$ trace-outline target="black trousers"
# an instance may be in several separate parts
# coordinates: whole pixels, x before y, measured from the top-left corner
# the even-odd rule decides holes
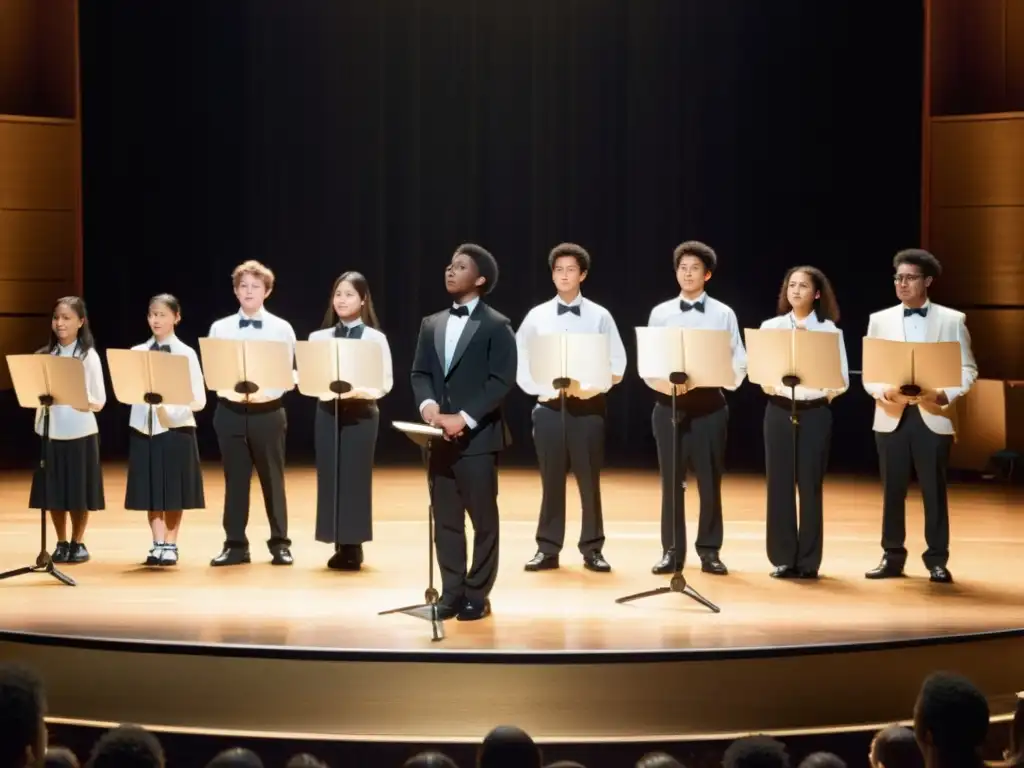
[[[497,500],[497,453],[462,455],[456,446],[437,439],[432,444],[428,467],[435,521],[435,542],[442,583],[442,603],[458,608],[465,599],[480,603],[490,594],[497,576],[499,548],[499,518]],[[474,528],[473,559],[467,573],[467,547],[465,521],[467,511]]]
[[[908,554],[904,546],[906,537],[906,498],[909,486],[912,466],[915,471],[920,485],[924,506],[926,550],[922,558],[927,568],[946,565],[949,557],[949,524],[946,477],[953,436],[936,434],[924,422],[917,406],[909,406],[904,409],[899,425],[892,433],[875,432],[883,490],[883,513],[882,546],[891,562],[903,564]]]
[[[287,419],[281,400],[247,405],[219,399],[213,421],[224,466],[225,492],[223,523],[226,536],[225,546],[235,548],[248,547],[246,532],[249,516],[251,473],[255,467],[261,486],[271,533],[268,545],[271,551],[289,546],[284,472]]]
[[[820,568],[823,549],[823,485],[829,457],[833,419],[826,400],[798,403],[797,465],[796,486],[794,480],[793,427],[791,423],[791,403],[786,397],[774,397],[766,406],[763,426],[766,463],[767,496],[766,539],[768,559],[775,566],[791,566],[801,570],[816,571]]]
[[[602,550],[605,541],[600,486],[600,473],[603,465],[605,428],[605,397],[598,396],[588,399],[566,398],[564,442],[561,402],[540,403],[533,410],[533,434],[542,480],[542,500],[536,537],[539,551],[545,554],[559,554],[564,544],[566,518],[566,474],[570,465],[579,490],[582,510],[582,525],[578,546],[582,555]]]
[[[676,552],[676,557],[685,560],[687,543],[682,485],[687,467],[692,467],[697,478],[700,506],[696,550],[701,557],[718,554],[723,542],[721,487],[727,436],[728,410],[722,391],[700,389],[677,398],[678,417],[677,446],[678,482],[675,510],[672,506],[672,453],[673,435],[671,397],[659,395],[652,414],[652,426],[657,448],[662,490],[662,550]],[[676,524],[673,541],[673,517]]]
[[[315,537],[317,541],[339,545],[358,545],[372,540],[372,477],[379,422],[379,411],[375,402],[355,399],[344,399],[339,401],[318,401],[314,427],[317,480],[317,496]],[[338,406],[337,427],[335,419],[335,402]],[[335,477],[338,482],[335,501]]]

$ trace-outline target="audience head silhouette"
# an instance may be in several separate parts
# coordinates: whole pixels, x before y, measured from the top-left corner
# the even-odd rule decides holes
[[[207,764],[206,768],[263,768],[263,764],[259,756],[255,753],[248,749],[242,748],[232,748],[223,751],[216,756]]]
[[[836,755],[829,752],[819,751],[809,755],[799,764],[799,768],[847,768],[846,762]]]
[[[732,743],[726,750],[723,756],[722,763],[723,768],[790,768],[790,759],[786,748],[781,742],[766,736],[753,736],[740,739]]]
[[[644,755],[636,764],[636,768],[684,768],[683,764],[672,756],[664,752],[656,751]]]
[[[869,754],[870,768],[923,768],[924,761],[913,730],[902,725],[891,725],[875,734]]]
[[[46,728],[44,718],[46,711],[46,702],[42,680],[31,670],[20,665],[4,664],[0,666],[0,765],[4,768],[25,768],[43,765],[47,742]]]
[[[47,749],[44,764],[44,768],[80,768],[80,763],[75,753],[69,749],[62,747],[55,747]]]
[[[914,730],[926,766],[948,765],[967,766],[981,763],[980,750],[987,736],[990,713],[986,699],[979,689],[966,678],[952,673],[938,672],[929,676],[922,685],[914,710]]]
[[[542,762],[541,752],[530,736],[520,728],[513,726],[497,726],[486,736],[479,751],[477,764],[479,768],[541,768]]]
[[[87,765],[88,768],[163,768],[165,761],[164,753],[161,745],[155,736],[144,729],[136,726],[124,725],[108,731],[95,743]]]
[[[329,768],[328,764],[311,754],[305,753],[300,753],[290,758],[286,765],[286,768]]]
[[[403,768],[458,768],[457,764],[449,757],[443,753],[436,751],[424,751],[411,757],[403,764]]]

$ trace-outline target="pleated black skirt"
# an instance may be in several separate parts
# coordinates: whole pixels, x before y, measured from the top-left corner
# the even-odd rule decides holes
[[[34,471],[30,492],[29,508],[53,511],[92,511],[105,509],[105,498],[99,452],[99,438],[98,433],[81,438],[69,440],[49,440],[45,468],[39,467]]]
[[[205,508],[204,488],[195,428],[185,427],[170,430],[150,438],[134,429],[130,430],[129,462],[125,502],[125,509],[152,511],[179,511]]]
[[[342,545],[356,545],[372,540],[372,477],[375,449],[379,423],[379,412],[375,403],[367,401],[341,400],[336,430],[333,401],[318,403],[314,426],[317,476],[317,509],[315,537],[317,541]],[[337,472],[337,505],[335,505],[335,476]],[[337,458],[335,439],[337,435]]]

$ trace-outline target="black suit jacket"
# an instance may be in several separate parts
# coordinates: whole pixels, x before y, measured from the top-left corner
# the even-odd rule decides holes
[[[515,383],[517,368],[517,348],[510,321],[480,300],[470,316],[455,349],[450,369],[446,377],[444,370],[446,328],[449,317],[448,308],[422,320],[411,375],[411,381],[417,407],[426,400],[434,400],[440,406],[441,412],[451,414],[464,411],[478,424],[455,442],[463,454],[479,454],[500,451],[512,442],[503,417],[502,403]]]

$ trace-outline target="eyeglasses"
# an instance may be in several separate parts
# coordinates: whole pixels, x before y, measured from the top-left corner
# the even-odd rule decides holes
[[[893,280],[895,284],[909,284],[922,278],[923,274],[903,274],[901,275],[894,275]]]

